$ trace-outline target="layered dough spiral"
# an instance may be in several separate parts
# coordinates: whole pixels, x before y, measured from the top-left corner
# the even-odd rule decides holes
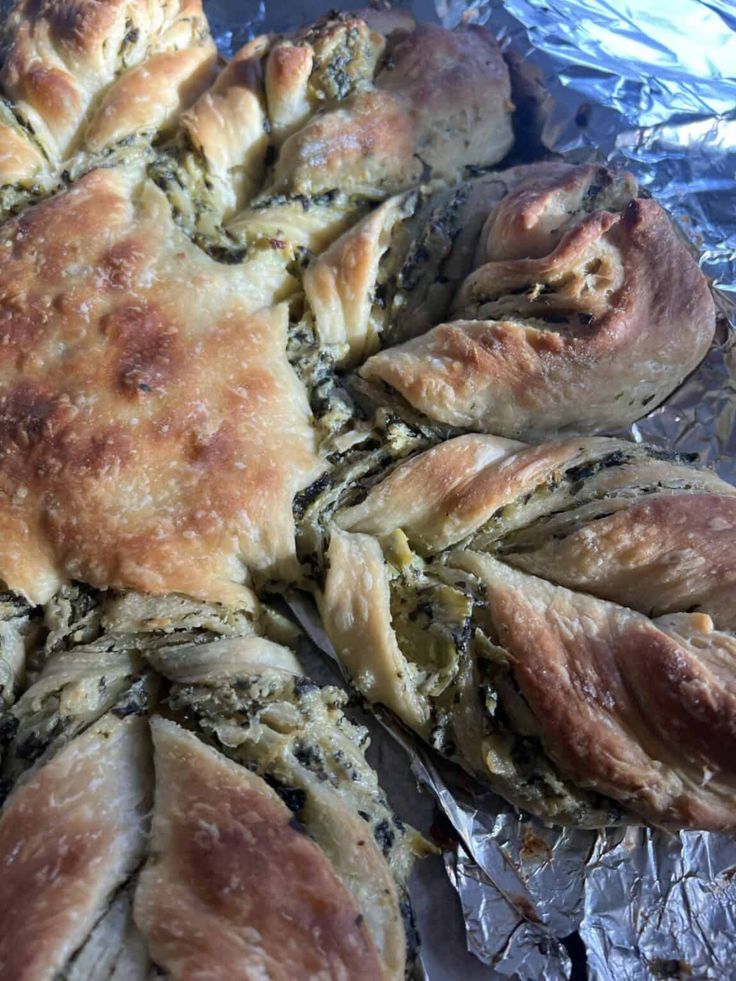
[[[0,886],[0,974],[9,978],[152,978],[162,971],[170,978],[286,976],[307,966],[312,976],[344,976],[401,981],[416,957],[415,934],[405,883],[414,857],[426,847],[418,834],[394,817],[365,758],[367,733],[343,716],[344,692],[312,683],[289,648],[262,635],[266,621],[250,609],[209,605],[174,597],[165,603],[151,595],[102,593],[73,587],[46,610],[47,632],[33,681],[0,723],[3,772],[0,847],[4,872]]]
[[[97,164],[127,156],[176,124],[179,114],[209,86],[214,73],[216,52],[199,0],[118,0],[103,4],[92,0],[40,1],[18,0],[10,13],[5,28],[4,56],[0,73],[0,211],[15,210],[41,194],[56,190],[60,183]]]

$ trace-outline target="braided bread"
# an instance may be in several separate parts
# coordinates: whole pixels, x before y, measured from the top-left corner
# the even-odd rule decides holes
[[[450,32],[432,25],[417,26],[403,15],[358,17],[339,14],[289,38],[258,37],[238,53],[210,91],[182,116],[179,134],[153,172],[156,180],[169,194],[186,229],[207,245],[232,241],[242,246],[275,239],[311,252],[320,251],[373,203],[421,182],[434,186],[457,180],[466,167],[486,167],[500,160],[512,147],[510,84],[507,70],[493,37],[481,28],[469,27]]]
[[[0,890],[0,971],[37,978],[146,977],[155,969],[182,977],[206,968],[228,976],[301,971],[399,979],[411,968],[417,947],[404,883],[422,840],[394,818],[363,755],[368,736],[342,716],[345,695],[306,680],[291,650],[277,642],[284,625],[261,606],[255,592],[270,582],[299,582],[292,499],[322,474],[327,462],[311,419],[309,387],[288,360],[302,344],[297,313],[308,259],[378,203],[422,179],[438,189],[470,166],[490,166],[512,145],[508,74],[493,37],[481,29],[418,27],[404,14],[335,15],[292,36],[255,38],[220,71],[209,89],[215,53],[199,6],[174,3],[20,3],[10,14],[2,72],[2,208],[13,213],[0,228],[0,513],[0,793],[0,850],[6,870]],[[273,913],[288,897],[289,930]],[[58,867],[49,890],[38,870]],[[320,146],[329,135],[330,161],[322,163]]]
[[[439,425],[528,439],[543,438],[566,431],[589,432],[615,429],[639,418],[664,400],[703,359],[714,334],[715,313],[707,282],[663,210],[651,199],[641,198],[633,177],[597,166],[542,163],[491,174],[420,201],[417,196],[392,199],[348,232],[312,264],[305,278],[305,296],[323,346],[340,345],[339,366],[361,365],[360,376],[377,384],[376,402],[386,401],[386,384],[413,408]]]
[[[594,826],[639,818],[671,827],[734,827],[733,488],[703,470],[617,439],[582,439],[533,447],[507,439],[618,427],[662,401],[703,356],[713,334],[713,306],[703,277],[662,210],[626,174],[547,161],[491,173],[514,145],[510,76],[493,35],[474,25],[445,30],[395,10],[334,14],[290,35],[257,37],[221,66],[197,0],[18,0],[7,21],[0,82],[0,707],[0,973],[43,979],[170,975],[404,977],[417,950],[404,884],[421,839],[394,817],[364,756],[366,733],[343,717],[344,694],[306,679],[292,651],[293,631],[260,601],[266,588],[317,587],[325,625],[356,687],[516,803],[550,820]]]

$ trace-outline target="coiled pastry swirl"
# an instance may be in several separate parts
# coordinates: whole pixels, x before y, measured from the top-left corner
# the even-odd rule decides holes
[[[150,978],[157,967],[181,978],[205,966],[225,976],[277,973],[308,962],[315,973],[349,963],[358,976],[401,980],[415,957],[413,926],[405,889],[414,854],[424,848],[420,836],[395,819],[364,756],[368,733],[343,716],[346,694],[306,679],[292,650],[261,635],[268,622],[247,609],[128,592],[121,595],[74,587],[62,592],[46,611],[46,644],[34,651],[34,680],[0,722],[3,779],[0,783],[0,847],[5,873],[0,881],[0,965],[9,976],[53,977],[62,970],[73,978]],[[280,916],[286,892],[292,928],[286,930]]]
[[[49,0],[40,3],[18,0],[7,19],[4,32],[4,55],[0,77],[0,213],[20,207],[97,164],[127,156],[175,124],[181,111],[193,102],[213,80],[216,52],[199,0],[114,0],[102,4],[93,0]]]

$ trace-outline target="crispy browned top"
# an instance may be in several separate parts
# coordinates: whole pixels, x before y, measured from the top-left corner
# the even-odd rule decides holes
[[[372,487],[361,503],[338,512],[335,520],[339,528],[384,538],[400,527],[415,549],[432,555],[464,540],[502,555],[504,561],[570,588],[580,589],[649,614],[679,612],[700,606],[723,628],[732,628],[736,614],[733,585],[736,580],[736,489],[714,473],[620,439],[592,437],[529,445],[498,437],[470,434],[446,441],[403,463]]]
[[[591,438],[548,443],[532,446],[500,437],[467,434],[444,442],[402,464],[372,488],[362,503],[337,513],[336,522],[343,529],[383,536],[400,527],[415,547],[434,554],[461,540],[480,527],[496,513],[567,469],[604,453],[626,448],[630,445],[623,441]]]
[[[719,628],[734,630],[736,626],[736,496],[731,488],[724,486],[725,493],[649,494],[641,500],[630,502],[609,514],[603,513],[564,534],[561,529],[540,539],[535,546],[505,550],[505,559],[516,566],[574,589],[579,589],[650,614],[661,614],[704,607]]]
[[[383,69],[379,72],[373,85],[358,91],[337,108],[315,116],[283,143],[274,176],[273,189],[310,195],[337,188],[346,192],[381,198],[428,179],[455,181],[468,163],[486,165],[501,159],[514,141],[510,123],[510,81],[496,39],[482,27],[461,27],[451,32],[434,25],[419,25],[412,33],[400,34]]]
[[[490,557],[469,551],[456,557],[460,566],[485,581],[491,616],[501,642],[510,653],[519,686],[540,725],[543,742],[563,772],[582,785],[592,787],[619,800],[652,822],[717,830],[733,828],[736,819],[736,642],[731,635],[715,633],[707,616],[664,618],[661,626],[638,613],[515,571]]]
[[[507,725],[516,739],[536,735],[557,772],[580,790],[601,793],[655,824],[724,830],[736,827],[736,641],[732,632],[736,615],[736,489],[692,461],[619,439],[586,437],[530,446],[499,437],[468,434],[445,442],[397,466],[356,505],[337,511],[327,554],[325,585],[318,598],[326,631],[353,683],[370,700],[385,704],[425,739],[431,736],[429,720],[453,705],[451,750],[491,781],[508,778]],[[396,609],[422,610],[436,638],[463,592],[491,648],[480,645],[459,656],[456,686],[469,685],[468,701],[445,690],[446,680],[436,670],[437,697],[426,680],[428,657],[397,620]],[[490,663],[504,663],[514,685],[499,670],[492,683],[503,711],[485,713],[478,688]],[[520,802],[548,818],[559,819],[561,796],[554,790],[549,797]],[[499,790],[513,800],[527,791],[522,772]]]
[[[157,782],[153,834],[154,860],[142,874],[135,901],[136,919],[147,940],[155,962],[179,979],[205,975],[212,979],[250,978],[351,978],[375,981],[383,976],[380,959],[356,903],[318,845],[291,824],[292,814],[268,785],[257,775],[235,765],[169,721],[154,720]]]
[[[78,577],[99,586],[131,587],[153,592],[183,592],[202,598],[227,601],[242,594],[249,570],[286,572],[293,552],[292,496],[317,473],[317,465],[306,397],[285,357],[287,314],[284,305],[262,309],[272,296],[266,254],[234,267],[216,263],[197,248],[174,226],[167,201],[157,189],[116,170],[99,170],[82,179],[67,193],[27,212],[0,230],[0,340],[4,354],[0,367],[0,577],[36,602],[46,601],[66,577]]]

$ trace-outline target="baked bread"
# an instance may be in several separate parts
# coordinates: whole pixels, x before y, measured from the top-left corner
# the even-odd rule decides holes
[[[657,825],[725,830],[736,827],[736,642],[732,633],[736,615],[736,489],[691,462],[620,440],[592,438],[529,446],[500,438],[468,435],[451,440],[398,466],[356,505],[337,511],[331,535],[319,604],[325,628],[355,687],[370,701],[383,704],[442,753],[463,763],[513,802],[553,822],[596,825],[642,818]]]
[[[469,430],[535,438],[564,432],[615,429],[644,415],[673,390],[704,355],[713,336],[715,316],[707,281],[662,209],[650,199],[641,198],[632,176],[600,167],[543,162],[492,172],[430,194],[415,190],[389,199],[344,233],[308,265],[302,277],[304,312],[291,340],[292,360],[308,388],[327,470],[296,497],[301,559],[313,569],[319,568],[320,542],[336,506],[398,459]],[[463,311],[474,319],[452,320],[455,311]],[[488,302],[475,303],[482,283]]]
[[[308,267],[303,282],[308,315],[322,344],[334,350],[338,367],[359,366],[360,377],[374,383],[377,404],[391,400],[386,385],[404,402],[439,426],[540,440],[558,433],[610,431],[636,420],[661,403],[702,360],[713,338],[716,314],[706,280],[664,211],[652,200],[641,196],[633,176],[598,166],[548,162],[490,174],[424,198],[415,194],[391,199],[340,238]]]
[[[0,331],[5,354],[0,365],[0,578],[34,603],[46,603],[65,581],[80,579],[99,587],[113,586],[227,601],[247,593],[253,572],[287,571],[293,556],[292,497],[320,471],[307,398],[286,357],[287,308],[272,302],[269,253],[259,253],[242,265],[221,265],[205,255],[174,223],[165,196],[151,183],[118,167],[90,172],[65,193],[35,207],[0,227]],[[231,356],[240,344],[248,357]]]
[[[0,533],[0,790],[0,855],[9,871],[1,891],[0,970],[18,977],[24,950],[34,948],[28,978],[146,977],[152,966],[183,978],[205,965],[225,976],[289,975],[307,962],[313,975],[401,978],[413,961],[415,945],[404,884],[418,837],[395,820],[363,756],[367,736],[342,716],[343,694],[309,683],[289,650],[265,638],[276,625],[255,596],[267,582],[299,582],[292,502],[327,466],[312,419],[309,381],[295,370],[303,344],[298,326],[302,273],[309,259],[376,204],[422,179],[435,188],[500,160],[512,143],[509,75],[493,36],[479,28],[418,27],[408,15],[386,12],[333,16],[290,37],[257,37],[220,71],[211,88],[215,49],[199,5],[174,2],[21,3],[9,15],[2,72],[0,207],[13,215],[0,228]],[[37,865],[60,870],[46,891]],[[153,846],[157,855],[138,878],[139,866]],[[248,829],[257,817],[263,834],[253,843]],[[202,813],[214,837],[202,842]],[[147,720],[154,729],[155,776]],[[330,161],[319,157],[329,135]],[[154,798],[153,830],[145,817]],[[80,853],[65,861],[69,841]],[[216,807],[225,793],[233,809]]]
[[[87,603],[70,591],[56,606],[36,679],[0,723],[7,800],[0,815],[0,853],[5,871],[0,888],[0,970],[9,977],[146,978],[155,967],[178,979],[205,969],[219,977],[287,976],[302,963],[314,974],[401,979],[415,957],[415,937],[405,885],[414,854],[424,847],[420,837],[394,817],[364,757],[368,734],[343,716],[345,693],[310,682],[290,649],[260,635],[269,615],[173,598],[164,606],[149,595],[86,592]],[[153,829],[148,827],[153,798]]]
[[[418,25],[403,11],[334,14],[292,35],[256,37],[214,75],[214,49],[200,6],[188,0],[19,0],[8,19],[0,84],[0,303],[0,705],[0,974],[45,979],[284,975],[401,978],[412,966],[416,946],[404,884],[420,838],[393,816],[364,755],[366,734],[343,716],[344,694],[304,679],[282,621],[258,601],[265,589],[313,583],[324,573],[322,535],[332,532],[321,602],[327,626],[357,687],[520,804],[550,819],[597,825],[637,815],[672,826],[729,827],[733,818],[730,560],[721,545],[733,491],[705,473],[606,440],[533,450],[497,437],[462,437],[390,474],[360,503],[367,482],[460,427],[526,435],[579,425],[528,359],[506,369],[521,372],[517,389],[474,350],[446,361],[447,385],[426,360],[444,336],[520,336],[557,358],[549,374],[595,428],[626,420],[665,397],[701,356],[712,334],[712,311],[702,278],[659,209],[624,175],[547,163],[488,175],[513,146],[509,76],[495,39],[483,28]],[[661,729],[651,735],[628,688],[610,711],[623,761],[618,772],[569,744],[564,704],[575,705],[593,738],[597,719],[587,689],[564,690],[565,640],[544,619],[554,609],[606,625],[618,679],[641,680],[619,638],[636,637],[657,666],[643,683]],[[699,575],[677,563],[683,498],[699,507]],[[632,590],[628,539],[656,527],[645,588]],[[606,683],[586,637],[577,637],[576,663]],[[535,690],[543,641],[560,683]],[[580,544],[599,501],[616,502],[597,522],[589,553]],[[595,489],[579,512],[573,479]],[[559,506],[543,509],[533,471]],[[513,618],[535,621],[539,644]],[[633,409],[613,395],[632,385]],[[545,534],[565,514],[565,537]],[[504,496],[504,524],[491,520]],[[550,467],[567,477],[551,487]]]
[[[64,971],[88,938],[106,914],[110,901],[119,901],[120,891],[143,858],[146,840],[145,815],[150,806],[150,763],[147,759],[148,742],[145,719],[132,715],[121,719],[109,713],[68,744],[52,760],[39,768],[9,797],[0,816],[0,849],[4,873],[0,882],[1,929],[0,934],[0,969],[7,978],[54,978]],[[99,976],[113,977],[112,970]],[[111,950],[112,969],[116,959]]]
[[[175,123],[181,111],[192,103],[211,82],[217,54],[199,0],[112,0],[103,4],[90,0],[17,0],[6,21],[0,82],[0,213],[18,208],[98,163],[134,153]]]

